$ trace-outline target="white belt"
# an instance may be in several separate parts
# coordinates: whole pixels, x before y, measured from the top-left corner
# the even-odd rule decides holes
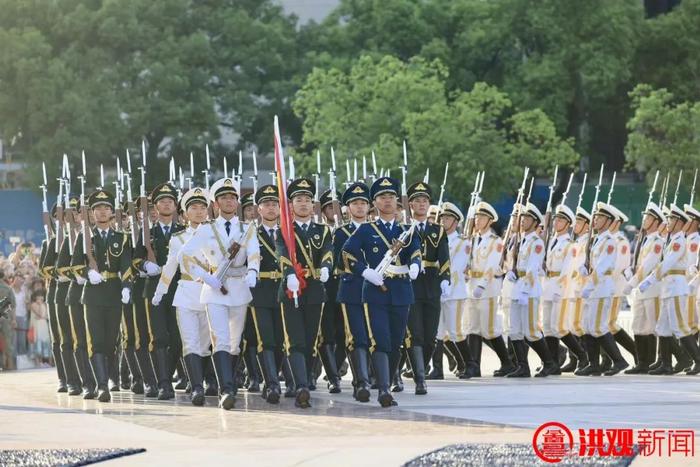
[[[409,267],[406,265],[396,266],[398,265],[389,265],[387,268],[386,273],[389,274],[396,275],[403,274],[407,274],[409,271]]]
[[[58,276],[57,279],[57,280],[59,283],[63,283],[70,282],[71,280],[70,278],[62,276]]]
[[[225,277],[228,278],[240,278],[246,276],[247,272],[247,266],[240,266],[238,267],[230,267],[226,272]]]

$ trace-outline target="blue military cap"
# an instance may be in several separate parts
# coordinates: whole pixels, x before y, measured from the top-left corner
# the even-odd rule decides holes
[[[365,183],[361,182],[355,182],[348,187],[345,191],[342,196],[342,201],[344,205],[348,205],[351,202],[358,199],[362,199],[368,202],[370,201],[369,192],[369,187]]]
[[[372,185],[370,190],[370,194],[372,201],[378,196],[385,193],[391,193],[399,197],[399,183],[396,179],[389,177],[381,177],[376,180]]]

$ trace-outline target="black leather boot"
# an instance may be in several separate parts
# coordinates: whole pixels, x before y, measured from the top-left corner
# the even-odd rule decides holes
[[[517,361],[517,367],[505,376],[509,378],[520,377],[530,377],[531,375],[529,365],[527,358],[527,344],[522,340],[511,340],[512,347]]]
[[[196,406],[203,406],[205,401],[205,397],[203,383],[203,373],[202,356],[191,353],[184,356],[184,360],[191,387],[190,399],[192,404]]]
[[[144,394],[144,386],[142,377],[137,360],[134,348],[129,348],[124,350],[124,353],[128,367],[129,374],[131,375],[130,387],[128,388],[135,394]]]
[[[465,359],[466,363],[466,367],[465,374],[472,378],[481,377],[480,367],[482,348],[482,339],[480,335],[476,334],[469,334],[464,342],[465,342],[469,350],[469,358]],[[460,346],[460,351],[462,351],[463,359],[465,354],[462,348]]]
[[[659,343],[658,345],[659,357],[660,362],[659,366],[649,371],[648,374],[653,375],[670,375],[674,373],[672,365],[672,359],[671,348],[674,337],[664,337],[660,336],[658,339]]]
[[[632,338],[624,329],[620,328],[618,332],[614,334],[614,339],[616,343],[623,348],[633,356],[635,364],[636,366],[639,362],[638,359],[638,355],[635,342]]]
[[[411,346],[408,350],[411,366],[413,370],[413,377],[415,384],[415,395],[423,395],[427,394],[427,387],[425,381],[425,370],[423,348],[419,346]]]
[[[58,376],[58,380],[57,393],[63,393],[67,392],[67,387],[65,369],[63,364],[63,360],[61,356],[60,342],[54,342],[52,345],[52,351],[54,362]]]
[[[600,357],[600,346],[596,338],[588,334],[584,334],[582,337],[583,345],[588,357],[588,365],[582,368],[579,368],[573,373],[578,376],[600,376],[602,373],[599,363]]]
[[[104,354],[95,353],[90,359],[92,367],[97,383],[97,400],[100,402],[111,402],[111,397],[109,387],[108,378],[107,359]]]
[[[284,357],[282,364],[282,372],[284,377],[285,383],[285,387],[284,398],[292,398],[296,397],[296,391],[293,374],[291,368],[288,357]]]
[[[534,377],[545,377],[551,375],[557,375],[561,374],[560,368],[557,361],[555,362],[554,358],[550,352],[547,343],[544,338],[542,338],[536,341],[527,341],[531,348],[536,352],[543,363],[542,369]],[[558,338],[555,350],[558,352]]]
[[[119,361],[119,370],[120,388],[123,390],[130,390],[131,386],[131,375],[126,355],[127,353],[127,348],[123,348],[121,354]]]
[[[220,395],[219,398],[219,407],[225,410],[230,410],[234,408],[235,402],[235,382],[233,372],[233,357],[229,352],[223,351],[216,351],[212,357],[215,368]]]
[[[601,346],[612,360],[612,368],[609,370],[602,373],[606,376],[612,376],[627,368],[629,365],[622,356],[618,347],[612,334],[609,332],[598,338]]]
[[[389,381],[390,367],[389,358],[387,354],[383,352],[376,351],[372,353],[372,359],[374,370],[376,375],[378,390],[378,401],[381,407],[386,408],[397,405],[389,391]],[[421,360],[422,358],[422,349],[419,348],[421,352]]]
[[[393,351],[388,355],[391,381],[391,392],[402,392],[404,389],[404,385],[401,376],[401,368],[403,365],[403,360],[406,352],[398,350],[400,351]]]
[[[267,402],[271,404],[278,404],[281,396],[281,390],[276,363],[275,354],[273,350],[264,350],[258,354],[258,359],[263,372],[266,390],[264,395]]]
[[[240,378],[242,371],[242,359],[240,355],[232,354],[231,357],[231,363],[233,382],[233,392],[234,396],[237,395],[239,387],[242,387],[241,378]]]
[[[121,354],[118,350],[112,353],[107,354],[107,364],[109,379],[109,390],[112,392],[120,392],[120,366]]]
[[[426,377],[427,380],[443,380],[444,378],[443,368],[444,348],[446,343],[440,340],[437,343],[433,352],[432,359],[432,368],[430,372]]]
[[[75,359],[72,349],[62,349],[61,354],[63,361],[64,369],[66,376],[67,393],[71,396],[76,396],[81,395],[82,391],[80,378]]]
[[[690,369],[686,370],[686,375],[695,375],[700,373],[700,349],[698,345],[697,341],[694,335],[689,335],[679,339],[680,344],[690,356],[693,360],[694,364]]]
[[[246,387],[248,392],[255,393],[260,392],[260,383],[262,379],[260,373],[257,358],[257,350],[254,346],[248,345],[245,350],[244,357],[247,375],[247,380]]]
[[[145,348],[141,348],[135,351],[136,359],[143,379],[144,389],[144,393],[147,398],[154,398],[158,396],[158,386],[154,368],[150,353]]]
[[[559,346],[560,348],[559,338],[552,336],[545,336],[544,339],[550,354],[555,361],[559,362]],[[557,365],[561,368],[561,363]]]
[[[634,335],[636,353],[635,358],[636,364],[634,367],[624,371],[625,374],[646,374],[649,370],[650,361],[648,361],[648,337],[652,337],[645,335]]]
[[[217,383],[215,368],[211,355],[203,358],[203,373],[205,385],[205,396],[218,396],[219,393],[218,388],[218,381]]]
[[[584,369],[588,364],[588,358],[579,340],[573,334],[569,333],[560,339],[569,350],[569,354],[574,357],[570,359],[570,364],[563,368],[561,368],[561,373],[564,373],[566,368],[567,372],[572,372],[578,368]],[[570,370],[569,367],[573,367]]]
[[[469,350],[465,340],[459,342],[455,342],[450,340],[444,342],[444,349],[447,354],[455,364],[451,370],[455,376],[462,378],[466,371],[468,359],[470,358],[469,354]],[[468,378],[468,375],[463,377]]]
[[[339,376],[335,358],[335,352],[332,345],[328,344],[324,344],[320,346],[320,356],[323,367],[326,374],[329,393],[334,394],[341,392],[340,383],[340,378]]]
[[[172,374],[169,369],[169,362],[168,353],[166,348],[156,348],[152,354],[158,383],[158,400],[169,400],[175,398],[174,390],[172,384]]]
[[[83,391],[82,394],[84,399],[89,400],[97,397],[97,385],[87,353],[86,349],[82,348],[78,348],[75,352],[76,361],[82,384]]]
[[[288,357],[289,362],[293,376],[296,389],[295,396],[295,406],[299,408],[310,408],[310,393],[308,387],[308,374],[306,366],[306,359],[303,353],[299,352],[291,352]]]
[[[674,337],[670,342],[671,344],[671,352],[672,356],[676,358],[677,363],[673,368],[673,373],[679,373],[687,370],[691,368],[693,364],[693,362],[690,356],[686,351],[680,344],[679,340]]]
[[[514,371],[516,368],[511,361],[503,338],[501,336],[488,340],[488,344],[498,356],[501,367],[492,373],[494,377],[502,377]]]
[[[349,356],[353,370],[355,390],[355,398],[360,402],[369,402],[370,396],[370,388],[368,372],[368,356],[367,349],[361,348],[355,348],[350,352]]]

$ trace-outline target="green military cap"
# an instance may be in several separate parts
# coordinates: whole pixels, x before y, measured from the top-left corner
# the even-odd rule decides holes
[[[296,196],[307,195],[313,197],[316,192],[316,188],[314,183],[311,179],[305,178],[301,178],[291,181],[287,189],[287,195],[288,199],[292,199]]]
[[[107,205],[113,209],[115,208],[115,197],[109,192],[103,189],[99,189],[91,194],[88,198],[88,204],[91,210],[101,205]]]

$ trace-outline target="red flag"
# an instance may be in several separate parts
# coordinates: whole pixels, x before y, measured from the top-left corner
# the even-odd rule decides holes
[[[286,175],[283,151],[277,115],[274,118],[274,134],[275,168],[277,176],[277,184],[279,196],[280,210],[280,233],[289,253],[289,257],[300,285],[300,293],[306,286],[303,269],[297,261],[292,217],[287,195]],[[292,293],[287,289],[287,295],[292,299]]]

